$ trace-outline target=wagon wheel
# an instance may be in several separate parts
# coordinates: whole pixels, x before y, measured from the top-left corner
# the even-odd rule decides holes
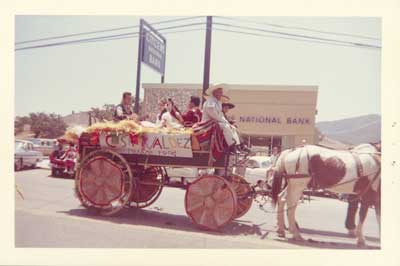
[[[185,199],[185,208],[188,215],[194,223],[200,226],[200,227],[214,230],[224,225],[230,221],[235,217],[237,205],[237,198],[234,190],[230,183],[221,177],[213,175],[205,175],[190,184],[186,192]]]
[[[253,201],[253,198],[251,194],[252,189],[250,185],[245,179],[244,177],[237,175],[232,175],[231,178],[231,183],[237,195],[237,210],[234,219],[241,217],[247,213],[251,206]]]
[[[140,208],[144,208],[149,206],[157,200],[161,193],[163,188],[164,180],[164,176],[158,167],[152,167],[146,168],[142,166],[137,166],[132,168],[133,174],[134,179],[135,177],[136,187],[131,188],[134,190],[131,197],[131,201],[130,206]]]
[[[92,152],[86,156],[80,164],[75,178],[76,192],[77,197],[86,208],[96,210],[100,215],[107,216],[113,215],[119,213],[129,201],[132,191],[133,184],[132,179],[132,172],[126,160],[119,154],[113,151],[107,149],[103,149]]]

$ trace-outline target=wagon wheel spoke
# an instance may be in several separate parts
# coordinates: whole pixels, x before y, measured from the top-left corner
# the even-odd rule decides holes
[[[112,151],[106,151],[100,150],[88,154],[82,161],[76,183],[79,188],[79,198],[84,206],[88,208],[94,208],[99,210],[101,215],[111,215],[120,212],[124,205],[129,201],[131,192],[132,182],[132,176],[127,166],[129,166],[124,158]]]
[[[251,206],[253,201],[253,198],[250,193],[252,190],[249,183],[242,177],[241,176],[233,175],[231,179],[232,179],[232,184],[237,195],[237,211],[235,217],[236,218],[238,218],[242,216],[247,213]]]
[[[229,193],[226,188],[221,188],[215,192],[212,196],[213,199],[218,203],[225,202],[230,195],[229,194]]]
[[[119,193],[119,188],[116,187],[107,183],[105,183],[104,188],[105,191],[108,191],[114,195]]]
[[[227,182],[220,177],[211,175],[209,176],[203,176],[191,183],[188,188],[185,197],[185,208],[187,213],[194,223],[206,228],[212,229],[216,229],[222,226],[231,220],[234,216],[236,212],[236,194]],[[211,189],[211,193],[204,193],[206,192],[210,192]]]
[[[97,176],[101,175],[101,172],[98,166],[98,162],[96,161],[91,164],[89,164],[89,167],[88,172],[92,174],[93,176]],[[96,166],[98,167],[95,167]]]
[[[217,226],[215,225],[217,225],[212,211],[208,209],[203,209],[203,211],[199,219],[199,224],[204,225],[205,225],[211,228],[216,228]]]

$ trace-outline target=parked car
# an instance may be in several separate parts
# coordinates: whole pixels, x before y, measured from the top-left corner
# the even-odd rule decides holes
[[[21,170],[25,167],[28,167],[35,168],[37,163],[42,161],[43,155],[43,153],[34,150],[34,145],[32,142],[23,140],[15,140],[15,151],[14,162],[15,170],[17,171]]]
[[[257,184],[257,180],[261,180],[265,181],[267,172],[270,168],[272,165],[271,158],[268,156],[251,156],[247,162],[246,165],[246,175],[245,173],[246,180],[254,185]]]
[[[272,165],[271,160],[269,156],[253,156],[249,158],[246,164],[246,171],[245,176],[247,181],[253,185],[257,184],[258,180],[266,181],[266,174]],[[178,178],[185,177],[189,182],[194,180],[197,175],[197,169],[187,168],[177,168],[167,167],[166,170],[169,177],[174,178]],[[206,174],[213,174],[214,169],[201,169],[199,175]],[[234,173],[236,169],[234,167],[233,171]]]
[[[34,150],[42,152],[45,156],[48,156],[52,152],[54,147],[57,143],[57,140],[55,139],[36,138],[35,138],[27,139],[30,141],[34,144]]]

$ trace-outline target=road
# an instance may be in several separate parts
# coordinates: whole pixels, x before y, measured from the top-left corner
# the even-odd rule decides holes
[[[100,248],[271,248],[275,249],[324,248],[352,249],[357,248],[355,239],[347,236],[344,221],[347,205],[346,203],[331,199],[314,197],[300,204],[297,211],[297,220],[300,225],[303,235],[308,241],[298,242],[280,238],[274,232],[276,217],[272,209],[266,208],[272,213],[265,213],[254,204],[250,211],[238,220],[231,222],[217,232],[200,230],[194,226],[186,215],[184,208],[184,190],[175,188],[166,188],[156,203],[144,209],[127,209],[117,217],[100,217],[91,215],[80,205],[73,192],[73,179],[51,178],[49,169],[37,169],[16,172],[15,176],[17,185],[22,192],[24,200],[17,193],[15,199],[15,247],[59,247]],[[368,248],[380,248],[379,232],[374,212],[370,211],[364,227]]]

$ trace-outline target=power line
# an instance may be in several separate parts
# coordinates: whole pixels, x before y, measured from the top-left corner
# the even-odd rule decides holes
[[[293,37],[323,41],[340,43],[345,44],[349,44],[362,47],[367,47],[380,49],[381,47],[379,46],[361,43],[346,41],[339,40],[335,39],[323,38],[306,35],[300,34],[295,34],[277,31],[268,30],[264,29],[245,26],[240,26],[232,24],[216,22],[214,22],[214,25],[218,25],[227,27],[243,29],[247,30],[258,31],[288,36]]]
[[[106,39],[114,37],[119,38],[117,37],[131,36],[132,38],[132,35],[139,34],[139,32],[131,32],[129,33],[116,34],[112,35],[95,37],[82,39],[67,41],[52,43],[45,44],[41,45],[30,46],[26,47],[16,48],[15,51],[25,50],[32,49],[48,47],[58,46],[71,44],[85,42],[99,40]],[[156,29],[160,31],[171,29],[181,28],[186,27],[190,27],[205,24],[202,22],[196,22],[198,23],[193,23],[181,25],[172,26]]]
[[[265,29],[249,27],[223,23],[215,22],[214,25],[237,28],[242,29],[254,31],[259,31],[282,35],[285,35],[286,37],[274,35],[258,34],[253,32],[233,30],[223,29],[219,28],[215,28],[216,30],[235,33],[264,37],[276,38],[300,41],[307,42],[311,42],[323,44],[327,44],[343,46],[363,48],[380,48],[382,47],[367,44],[357,43],[344,41],[333,39],[320,38],[312,36],[293,34],[282,32],[266,30]],[[73,44],[93,42],[113,40],[132,38],[136,38],[139,32],[131,32],[127,33],[103,36],[67,41],[32,46],[19,48],[15,49],[15,51],[39,48],[49,47]],[[157,29],[161,31],[178,28],[195,26],[205,24],[202,22],[171,26]],[[187,30],[164,33],[164,34],[184,32],[194,31],[193,29],[191,30]],[[175,21],[177,19],[165,21],[157,22],[159,24]],[[182,18],[179,20],[187,19],[189,18]]]
[[[262,25],[266,25],[274,27],[282,28],[299,30],[313,32],[318,33],[335,35],[351,37],[364,39],[377,40],[381,40],[380,38],[354,34],[336,32],[330,31],[326,31],[314,29],[303,27],[288,26],[280,24],[276,24],[267,22],[263,22],[245,19],[242,18],[232,17],[216,16],[216,18],[224,19],[234,21],[241,21],[256,24]]]
[[[353,45],[347,44],[343,44],[331,42],[322,41],[310,40],[295,38],[279,36],[275,35],[271,35],[255,33],[242,31],[232,30],[224,29],[215,27],[212,29],[215,29],[217,31],[228,32],[242,34],[254,36],[272,38],[282,39],[293,40],[298,41],[315,43],[332,45],[350,47],[362,48],[367,49],[374,49],[376,48],[368,47],[358,47]]]
[[[43,38],[24,41],[18,42],[15,43],[15,45],[28,43],[42,41],[57,39],[72,37],[97,33],[101,33],[113,31],[123,30],[127,29],[138,28],[139,26],[140,25],[136,25],[132,26],[128,26],[116,28],[112,28],[101,30],[91,31],[72,34],[65,35],[61,35]],[[200,18],[203,16],[196,16],[194,17],[187,17],[175,19],[160,21],[152,23],[150,24],[154,25],[158,25],[162,24],[188,20]]]
[[[113,37],[109,38],[104,38],[96,40],[92,40],[86,41],[78,42],[76,43],[81,43],[98,42],[105,41],[120,40],[124,39],[137,38],[138,36],[138,34],[134,35],[133,33],[132,36]],[[163,35],[173,34],[178,33],[192,32],[196,31],[205,30],[204,28],[196,28],[198,29],[182,30],[178,31],[164,32]]]

